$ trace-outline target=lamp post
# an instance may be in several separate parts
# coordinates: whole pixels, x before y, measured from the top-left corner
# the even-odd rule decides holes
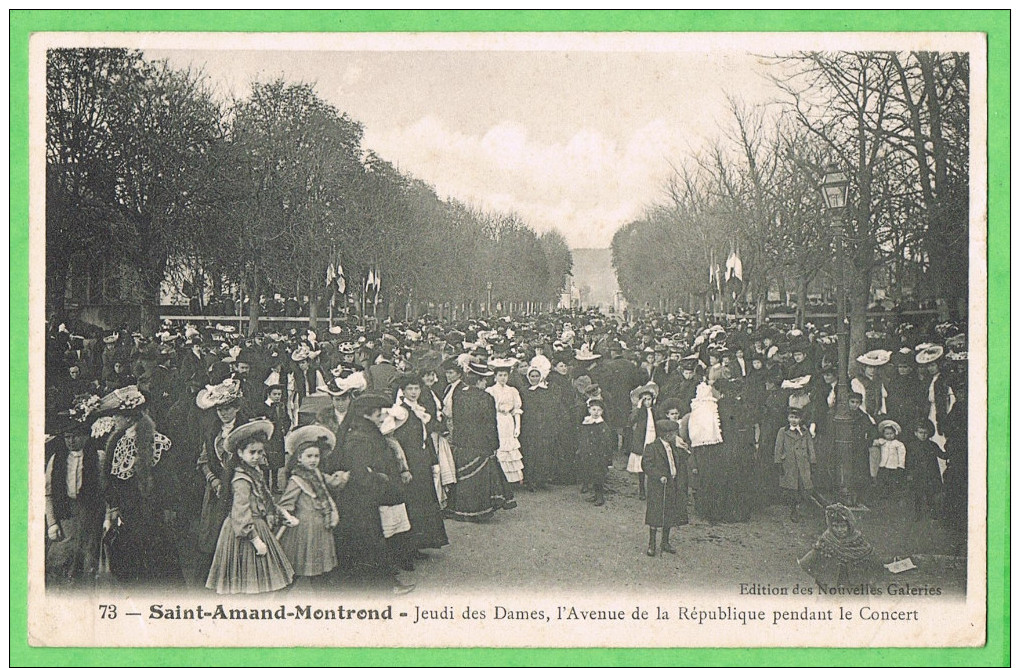
[[[838,282],[837,287],[837,337],[838,373],[836,391],[836,412],[834,418],[834,439],[837,452],[839,493],[841,502],[850,505],[848,484],[853,421],[849,404],[848,350],[849,344],[849,322],[847,316],[846,300],[847,286],[844,251],[845,221],[841,211],[846,207],[849,181],[844,173],[836,167],[829,166],[820,185],[827,210],[832,218],[830,226],[835,235]]]

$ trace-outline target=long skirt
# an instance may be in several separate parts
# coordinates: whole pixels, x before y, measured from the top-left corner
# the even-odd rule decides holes
[[[332,531],[328,526],[324,515],[313,506],[307,494],[301,494],[296,505],[294,514],[300,522],[297,526],[285,528],[279,542],[296,575],[309,577],[318,576],[331,571],[338,565],[336,550]]]
[[[695,449],[696,453],[699,482],[698,493],[696,499],[696,509],[699,516],[708,522],[729,522],[735,519],[734,506],[743,500],[734,499],[735,475],[732,446],[726,443],[702,446]]]
[[[117,496],[120,500],[121,525],[107,533],[104,539],[110,556],[110,570],[117,581],[136,584],[156,584],[168,586],[182,585],[184,581],[175,542],[169,529],[164,523],[162,509],[141,495],[133,478],[127,481],[112,480],[110,484],[118,487]]]
[[[439,478],[442,485],[449,485],[457,482],[456,469],[456,464],[449,441],[446,437],[438,433],[433,433],[431,436],[437,455],[439,464],[440,474]]]
[[[488,518],[497,510],[507,507],[510,500],[503,474],[493,453],[480,453],[460,450],[456,453],[460,464],[457,470],[458,481],[448,509],[451,515],[458,519],[467,520],[479,520]]]
[[[523,457],[521,453],[521,445],[518,438],[514,436],[515,424],[513,415],[500,413],[497,416],[497,425],[499,441],[499,448],[496,453],[497,458],[508,482],[512,483],[519,482],[523,479]]]
[[[267,545],[267,554],[258,557],[251,541],[236,534],[231,521],[226,519],[222,527],[210,571],[205,586],[221,594],[259,594],[283,589],[293,581],[294,571],[282,548],[264,520],[256,518],[254,522],[254,531]]]

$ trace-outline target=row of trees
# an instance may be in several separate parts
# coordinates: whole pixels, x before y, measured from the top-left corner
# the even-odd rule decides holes
[[[348,296],[359,306],[365,302],[365,280],[370,270],[381,277],[379,295],[385,311],[399,314],[441,304],[458,313],[478,312],[491,303],[508,308],[541,308],[556,302],[573,264],[568,246],[559,232],[538,235],[515,215],[479,212],[453,199],[441,199],[430,185],[403,173],[362,145],[363,126],[320,98],[311,85],[280,80],[253,84],[245,99],[218,102],[200,73],[173,69],[166,62],[146,60],[141,52],[118,49],[54,49],[47,56],[47,293],[51,315],[64,313],[64,293],[75,258],[106,258],[129,268],[136,276],[144,321],[151,323],[164,280],[219,292],[232,285],[250,296],[250,329],[258,327],[258,294],[309,295],[313,311],[336,287],[326,283],[328,266],[342,266]]]
[[[709,151],[677,166],[668,184],[666,201],[650,206],[643,217],[619,229],[612,242],[613,260],[624,295],[633,303],[659,305],[667,300],[683,308],[703,308],[709,291],[709,257],[722,258],[736,245],[742,253],[745,295],[757,304],[760,318],[769,286],[795,284],[803,306],[808,284],[823,276],[835,285],[839,267],[846,266],[851,324],[851,350],[862,349],[873,277],[880,268],[891,269],[894,277],[913,276],[915,297],[936,301],[942,318],[967,316],[969,191],[969,61],[966,53],[841,52],[837,53],[802,53],[770,59],[780,103],[752,108],[731,97],[728,126]],[[826,212],[819,184],[830,165],[850,177],[848,208],[840,212]],[[834,241],[843,229],[846,263],[836,262]]]

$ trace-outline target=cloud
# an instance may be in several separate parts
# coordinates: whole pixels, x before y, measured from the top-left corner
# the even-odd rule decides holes
[[[620,142],[588,128],[579,128],[563,141],[550,143],[537,140],[521,125],[507,122],[493,125],[480,134],[469,134],[452,129],[436,116],[425,116],[408,125],[377,132],[367,127],[364,144],[404,170],[435,185],[437,192],[492,211],[515,211],[539,232],[557,228],[573,247],[608,247],[615,229],[639,216],[644,207],[659,198],[670,171],[668,159],[689,151],[689,139],[678,124],[658,118],[634,130]]]

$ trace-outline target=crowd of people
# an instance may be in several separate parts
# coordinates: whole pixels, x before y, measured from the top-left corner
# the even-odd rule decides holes
[[[917,519],[933,518],[965,543],[967,530],[967,346],[965,330],[949,322],[868,330],[866,351],[851,363],[852,444],[845,454],[834,443],[837,380],[835,336],[822,329],[734,319],[714,324],[687,314],[651,314],[632,322],[593,310],[562,310],[555,313],[449,322],[426,316],[410,322],[340,323],[322,334],[302,328],[243,335],[230,325],[163,324],[151,337],[122,327],[88,339],[63,322],[48,332],[46,346],[46,518],[48,583],[78,583],[105,577],[116,583],[204,587],[219,593],[262,593],[294,586],[361,586],[407,592],[399,574],[449,544],[445,521],[483,522],[522,503],[544,504],[548,486],[576,485],[593,506],[607,506],[607,472],[614,464],[636,477],[649,531],[648,556],[676,552],[670,533],[696,517],[707,522],[745,522],[768,506],[787,502],[793,523],[839,493],[851,505],[898,497]]]

